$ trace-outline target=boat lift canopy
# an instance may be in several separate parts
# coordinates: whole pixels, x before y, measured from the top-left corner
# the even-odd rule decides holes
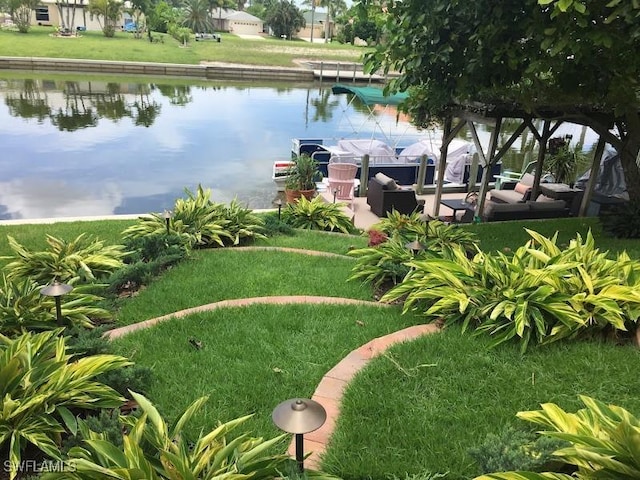
[[[332,87],[332,94],[353,94],[367,106],[378,105],[398,105],[408,98],[408,94],[405,92],[401,92],[390,95],[386,95],[382,89],[370,86],[364,87],[358,87],[341,84],[337,84]]]

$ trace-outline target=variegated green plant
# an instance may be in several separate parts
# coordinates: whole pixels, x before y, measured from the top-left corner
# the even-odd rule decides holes
[[[204,189],[200,184],[195,194],[189,190],[185,188],[186,198],[177,199],[169,221],[169,231],[184,238],[185,243],[193,247],[208,247],[232,245],[237,245],[249,240],[262,237],[263,225],[262,221],[248,209],[241,206],[235,199],[228,207],[221,203],[214,203],[211,199],[211,189]],[[140,218],[138,223],[126,229],[122,234],[127,238],[135,238],[148,235],[161,235],[167,232],[166,220],[163,214],[154,213]]]
[[[370,228],[384,232],[388,237],[400,236],[406,243],[418,239],[427,249],[438,250],[445,246],[459,245],[471,253],[475,253],[479,241],[476,234],[455,224],[448,225],[438,220],[426,220],[422,214],[415,212],[408,215],[392,210],[388,215]]]
[[[74,360],[66,351],[65,338],[60,336],[61,330],[37,333],[27,333],[12,340],[0,334],[0,448],[9,451],[8,466],[10,480],[16,477],[22,454],[29,443],[51,458],[60,459],[59,447],[62,433],[67,429],[74,434],[76,429],[76,419],[70,410],[109,408],[118,407],[125,400],[118,393],[108,386],[94,380],[97,375],[130,365],[126,358],[113,355],[88,356]]]
[[[519,412],[516,416],[546,428],[540,433],[571,443],[569,447],[559,449],[554,454],[561,462],[578,467],[574,476],[553,473],[509,472],[488,474],[476,478],[476,480],[503,479],[508,480],[576,479],[590,479],[635,480],[640,478],[640,419],[619,406],[607,405],[602,402],[586,396],[580,396],[586,408],[570,414],[554,404],[542,404],[542,410]]]
[[[41,286],[29,279],[21,280],[10,280],[3,274],[0,280],[0,334],[11,337],[31,331],[50,330],[58,328],[54,298],[41,295]],[[62,318],[65,326],[73,326],[87,328],[92,328],[95,322],[103,322],[112,319],[110,312],[98,306],[103,298],[90,292],[93,286],[79,285],[61,299],[61,308]]]
[[[416,214],[406,215],[393,211],[388,217],[371,228],[390,235],[389,240],[374,246],[350,251],[349,255],[357,257],[357,261],[349,280],[362,280],[377,286],[387,281],[395,283],[403,278],[411,270],[412,260],[421,260],[440,257],[444,250],[448,250],[455,246],[460,247],[469,255],[477,250],[477,238],[474,234],[455,226],[447,225],[437,220],[427,222],[423,220]],[[422,250],[415,255],[407,246],[408,242],[416,241],[422,246]]]
[[[319,195],[310,200],[301,197],[297,202],[288,204],[286,208],[282,213],[283,221],[295,228],[300,228],[312,230],[333,231],[339,231],[345,233],[350,232],[355,228],[350,218],[342,211],[343,203],[333,203],[325,202]]]
[[[127,433],[123,435],[123,447],[118,447],[106,440],[103,435],[91,431],[85,426],[80,427],[86,446],[72,448],[69,452],[66,471],[43,475],[43,480],[88,480],[112,478],[116,479],[175,480],[207,480],[274,479],[280,477],[280,473],[286,470],[290,460],[287,455],[268,453],[272,448],[284,439],[284,435],[265,441],[260,438],[252,438],[244,434],[227,439],[229,433],[251,417],[242,417],[220,425],[210,432],[201,434],[191,443],[184,430],[186,424],[205,404],[207,397],[201,397],[189,406],[173,426],[169,426],[149,400],[140,394],[131,392],[141,411],[139,415],[122,416],[121,420]]]
[[[349,251],[347,255],[357,257],[356,263],[352,270],[352,274],[348,280],[360,280],[364,282],[369,283],[377,287],[387,281],[390,281],[395,284],[402,280],[409,271],[409,262],[414,258],[414,253],[405,246],[405,241],[399,237],[396,236],[374,247],[368,247]],[[423,257],[427,254],[426,250],[418,253],[418,257]]]
[[[420,311],[432,318],[445,318],[449,323],[462,322],[464,328],[472,328],[494,335],[495,344],[518,338],[524,351],[532,340],[541,343],[579,335],[587,335],[604,330],[625,331],[634,326],[640,315],[640,262],[632,261],[624,251],[614,260],[596,249],[590,232],[584,240],[578,235],[565,249],[557,245],[557,236],[548,238],[529,230],[531,240],[511,254],[478,252],[473,259],[468,259],[465,251],[459,248],[443,251],[443,259],[424,261],[417,259],[409,263],[411,270],[404,282],[387,293],[381,301],[392,301],[406,296],[405,309]]]
[[[2,257],[11,261],[4,268],[11,279],[22,280],[29,278],[41,284],[47,284],[56,281],[63,283],[79,283],[94,282],[102,277],[107,276],[123,265],[123,259],[126,254],[122,245],[105,245],[103,241],[81,234],[70,242],[51,236],[47,235],[48,250],[40,251],[32,251],[23,246],[12,237],[7,235],[9,245],[14,253],[10,256]]]

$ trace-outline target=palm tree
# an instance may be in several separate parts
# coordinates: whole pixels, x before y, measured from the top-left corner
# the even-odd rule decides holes
[[[212,25],[209,10],[209,6],[207,0],[183,0],[184,17],[183,24],[195,32],[212,32]]]

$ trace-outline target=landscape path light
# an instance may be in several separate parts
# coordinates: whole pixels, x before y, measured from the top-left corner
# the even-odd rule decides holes
[[[272,420],[277,427],[286,432],[295,434],[296,459],[300,473],[304,471],[304,446],[303,435],[319,429],[325,422],[327,417],[326,411],[322,405],[314,400],[301,398],[293,398],[280,403],[273,411],[272,416]]]
[[[170,233],[170,223],[171,215],[172,217],[171,211],[165,209],[163,215],[163,216],[165,220],[166,228],[166,232],[168,236]]]
[[[274,204],[277,206],[278,210],[278,221],[281,221],[282,200],[281,198],[277,198],[273,203]]]
[[[424,245],[422,245],[417,239],[409,243],[405,244],[405,248],[406,248],[411,251],[414,255],[416,255],[425,249]]]
[[[62,325],[61,298],[64,295],[70,292],[73,288],[72,286],[64,283],[60,283],[57,281],[53,281],[55,282],[41,289],[40,294],[46,296],[53,297],[55,301],[56,309],[56,321],[58,325]]]

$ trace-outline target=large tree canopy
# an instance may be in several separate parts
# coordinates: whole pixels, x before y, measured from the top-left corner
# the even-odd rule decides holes
[[[388,13],[385,28],[386,41],[367,59],[369,67],[399,70],[403,75],[391,84],[392,89],[411,90],[410,102],[406,107],[418,124],[426,124],[445,115],[449,106],[455,102],[515,103],[532,112],[541,106],[552,107],[563,114],[558,118],[590,126],[621,152],[630,195],[633,199],[640,200],[640,175],[636,161],[640,144],[639,88],[640,68],[640,2],[636,0],[477,0],[473,2],[458,0],[405,0],[390,2],[381,7]],[[376,0],[363,0],[363,8],[380,3]]]

